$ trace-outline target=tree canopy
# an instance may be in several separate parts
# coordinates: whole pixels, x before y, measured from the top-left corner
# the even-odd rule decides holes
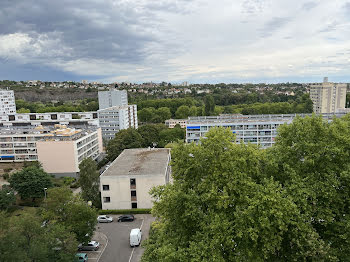
[[[298,118],[290,125],[285,125],[280,128],[275,146],[265,151],[254,145],[236,144],[234,136],[229,130],[222,128],[211,129],[207,134],[207,139],[202,139],[200,144],[180,145],[173,146],[172,155],[173,184],[154,188],[151,192],[155,200],[152,214],[158,218],[152,227],[152,232],[145,245],[146,249],[142,261],[348,261],[350,251],[349,203],[350,185],[350,166],[348,162],[350,151],[350,118],[336,119],[330,123],[323,121],[321,117],[313,116],[305,118]]]

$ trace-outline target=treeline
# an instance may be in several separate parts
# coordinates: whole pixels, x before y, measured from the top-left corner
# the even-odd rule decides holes
[[[93,111],[97,111],[99,106],[96,99],[87,99],[76,101],[75,103],[71,102],[63,102],[61,101],[54,103],[28,102],[21,99],[16,100],[16,105],[17,113],[35,113],[58,112],[78,112]]]
[[[348,160],[350,156],[350,116],[328,122],[316,115],[304,118],[298,117],[289,125],[284,125],[279,128],[275,146],[265,150],[251,144],[235,144],[234,134],[227,128],[212,128],[199,144],[180,144],[172,148],[172,184],[157,187],[150,191],[155,200],[152,213],[155,218],[149,238],[144,244],[145,250],[142,262],[184,261],[349,261],[350,247],[350,166]]]
[[[149,125],[144,125],[136,129],[131,128],[119,131],[115,136],[115,138],[109,141],[106,146],[107,152],[107,157],[109,161],[113,161],[124,149],[136,148],[155,147],[161,148],[166,146],[167,144],[180,141],[184,141],[185,137],[185,129],[183,129],[178,125],[171,129],[161,124],[147,124]]]

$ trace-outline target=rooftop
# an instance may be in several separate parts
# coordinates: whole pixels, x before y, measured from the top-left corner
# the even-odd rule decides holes
[[[117,159],[113,161],[111,165],[101,176],[119,176],[130,175],[134,176],[143,175],[165,175],[166,170],[169,163],[170,157],[170,149],[159,148],[151,149],[145,148],[147,149],[141,148],[143,149],[126,149],[119,155]]]

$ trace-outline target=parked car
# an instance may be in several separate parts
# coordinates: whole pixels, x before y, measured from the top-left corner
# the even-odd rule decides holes
[[[132,229],[130,233],[130,245],[131,247],[138,246],[140,245],[142,236],[142,232],[141,229],[137,228],[136,229]]]
[[[113,222],[113,218],[109,216],[105,215],[99,215],[97,219],[99,223],[108,223]]]
[[[83,262],[87,262],[88,260],[88,255],[85,253],[77,253],[76,256],[77,260],[76,258],[76,261]]]
[[[123,215],[118,217],[118,222],[119,222],[130,221],[128,222],[134,221],[135,217],[134,219],[134,215]]]
[[[90,241],[87,245],[79,244],[78,249],[80,251],[94,251],[98,250],[100,245],[99,242],[95,241]]]

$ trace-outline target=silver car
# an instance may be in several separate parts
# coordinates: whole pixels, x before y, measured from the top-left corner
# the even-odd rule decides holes
[[[113,218],[109,216],[105,215],[99,215],[97,219],[99,223],[108,223],[113,222]]]
[[[87,245],[79,244],[78,249],[80,251],[94,251],[98,250],[100,245],[99,242],[95,241],[90,241]]]

